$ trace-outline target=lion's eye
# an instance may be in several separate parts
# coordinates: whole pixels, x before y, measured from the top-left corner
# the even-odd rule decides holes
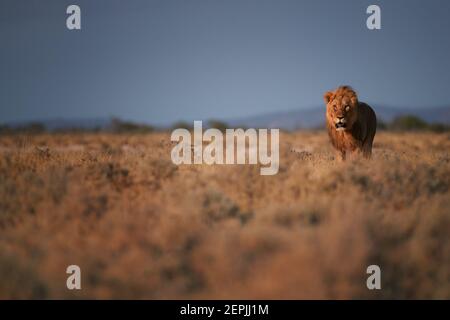
[[[333,107],[334,111],[337,111],[337,108],[335,104]]]
[[[347,112],[350,110],[350,106],[347,105],[345,108],[345,112],[346,110]]]

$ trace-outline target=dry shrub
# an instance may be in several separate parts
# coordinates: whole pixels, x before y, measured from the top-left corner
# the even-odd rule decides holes
[[[427,133],[381,133],[376,137],[373,159],[369,161],[358,160],[341,163],[335,162],[325,132],[281,133],[280,144],[281,171],[276,176],[260,176],[259,166],[174,166],[170,158],[171,145],[168,134],[154,133],[145,135],[67,134],[24,136],[3,136],[0,140],[0,298],[261,298],[274,299],[316,298],[320,299],[395,298],[450,298],[450,249],[448,231],[450,227],[450,175],[449,154],[450,140],[448,135]],[[382,291],[369,291],[366,286],[366,267],[377,263],[382,269]],[[66,266],[78,264],[82,271],[82,291],[69,291],[66,287]]]

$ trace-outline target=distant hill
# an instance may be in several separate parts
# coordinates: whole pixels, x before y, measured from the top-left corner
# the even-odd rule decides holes
[[[277,128],[289,130],[304,128],[318,128],[324,126],[325,118],[325,106],[320,107],[282,112],[274,112],[266,114],[249,117],[232,119],[226,121],[230,126],[235,127],[244,126],[242,127],[265,128]],[[398,108],[378,106],[373,106],[378,118],[384,122],[390,122],[395,118],[399,116],[412,115],[419,117],[429,123],[440,123],[450,125],[450,107],[414,108]]]
[[[17,121],[6,123],[1,124],[15,128],[19,128],[34,123],[42,124],[47,130],[52,131],[64,129],[103,129],[108,128],[111,124],[111,119],[107,118],[53,118],[39,120],[41,119],[26,121]]]
[[[314,108],[275,112],[247,117],[230,119],[222,119],[229,127],[274,128],[278,128],[287,130],[319,128],[324,126],[325,110],[324,106]],[[399,116],[410,115],[414,115],[431,124],[438,123],[450,125],[450,107],[412,108],[398,108],[373,105],[378,118],[384,122],[390,122],[395,118]],[[77,118],[73,119],[57,118],[53,119],[2,123],[0,125],[6,125],[13,128],[25,126],[31,123],[37,123],[41,124],[49,131],[73,129],[97,129],[102,130],[112,128],[112,118]],[[163,128],[171,128],[173,124],[167,124],[156,127]]]

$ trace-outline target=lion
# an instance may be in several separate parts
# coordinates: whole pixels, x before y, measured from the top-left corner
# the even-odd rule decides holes
[[[371,158],[373,140],[376,133],[377,121],[375,111],[367,104],[359,101],[356,92],[349,86],[340,86],[334,91],[325,93],[324,98],[326,105],[326,124],[329,137],[332,144],[337,151],[337,155],[341,160],[345,160],[347,154],[356,155],[362,154],[364,158]]]

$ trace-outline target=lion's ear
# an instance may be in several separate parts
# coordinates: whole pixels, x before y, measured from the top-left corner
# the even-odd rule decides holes
[[[332,98],[333,94],[334,93],[329,91],[325,93],[324,98],[325,104],[328,104]]]
[[[358,100],[356,95],[354,95],[351,99],[352,104],[354,105],[358,105]]]

